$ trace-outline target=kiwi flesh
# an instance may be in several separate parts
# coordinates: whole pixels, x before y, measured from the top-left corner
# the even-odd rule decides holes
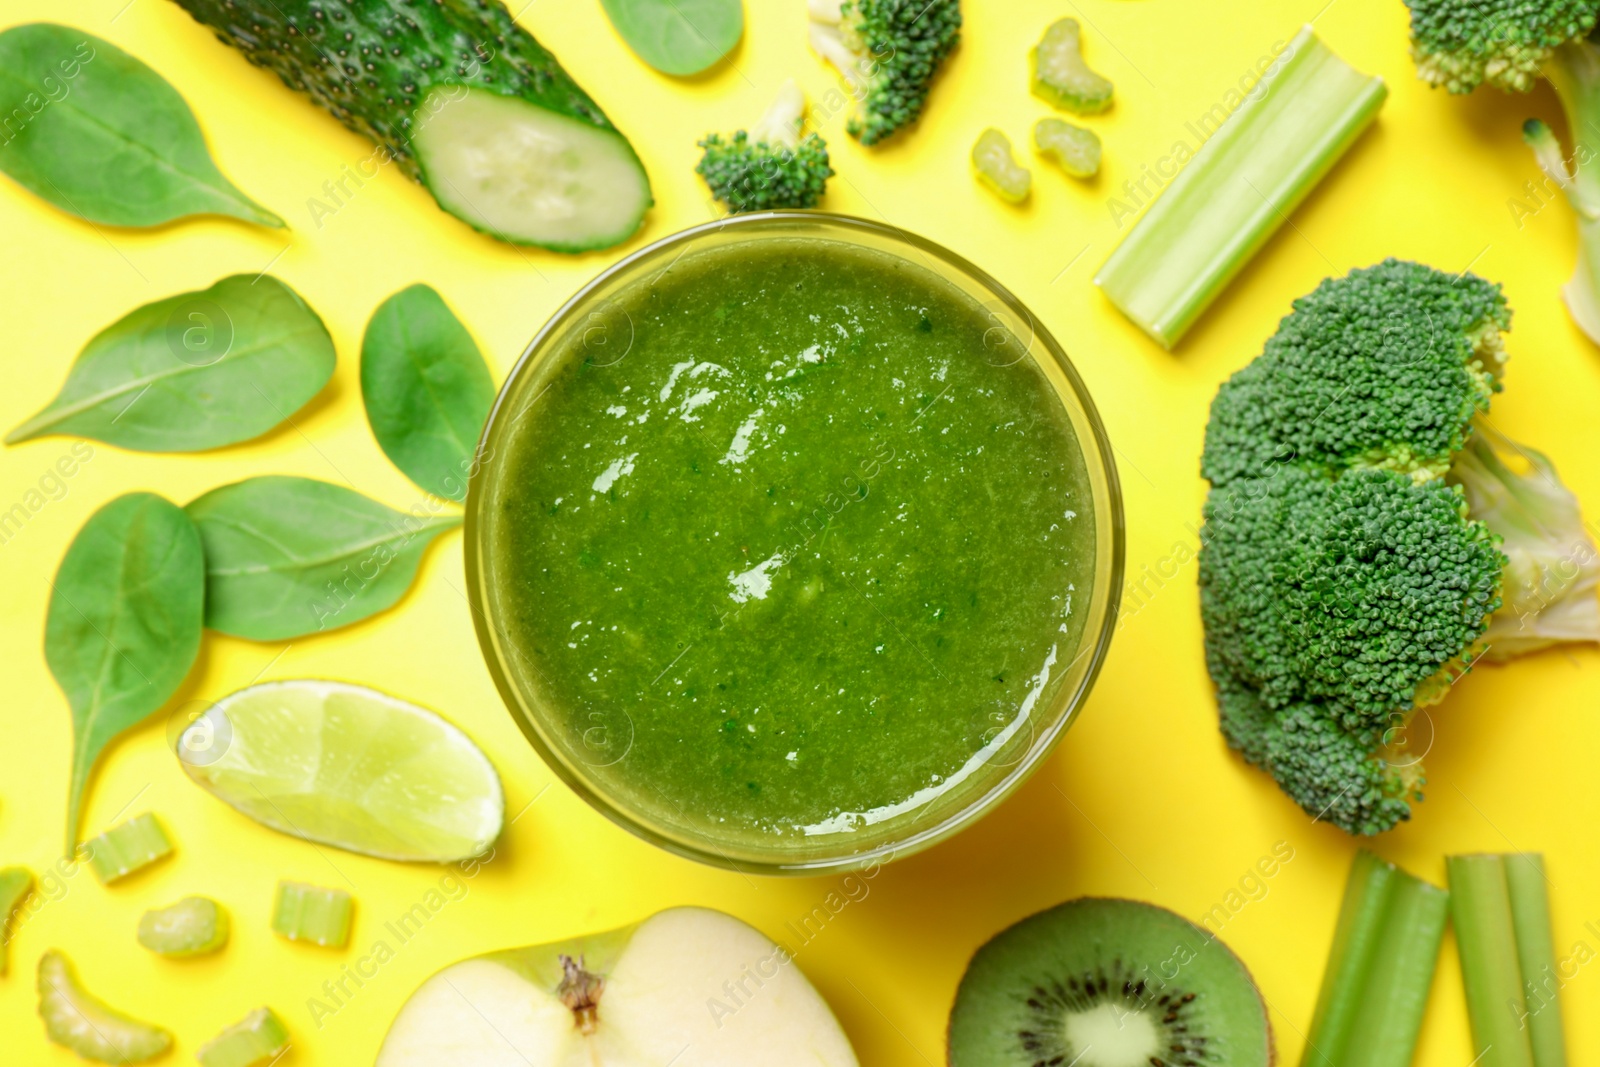
[[[1129,900],[1080,898],[1033,915],[1002,931],[977,951],[960,983],[950,1021],[948,1040],[949,1067],[1268,1067],[1273,1061],[1272,1037],[1264,1003],[1244,963],[1208,931],[1161,907]]]

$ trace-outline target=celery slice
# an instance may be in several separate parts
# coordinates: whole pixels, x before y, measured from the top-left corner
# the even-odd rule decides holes
[[[151,951],[166,957],[179,958],[209,954],[222,948],[230,936],[229,916],[216,902],[207,898],[195,896],[182,899],[167,907],[146,912],[139,922],[137,938],[140,944]]]
[[[281,1021],[270,1008],[262,1008],[250,1013],[239,1023],[224,1030],[215,1038],[201,1047],[197,1053],[197,1059],[203,1067],[257,1067],[269,1063],[286,1049],[289,1043],[289,1034]]]
[[[1447,861],[1453,901],[1452,906],[1473,1041],[1479,1067],[1563,1067],[1566,1060],[1560,1017],[1555,998],[1557,979],[1542,859],[1536,855],[1492,855],[1448,856]]]
[[[10,942],[12,921],[23,903],[33,890],[34,878],[30,870],[19,866],[0,870],[0,977],[8,973],[8,947]]]
[[[103,885],[113,883],[171,854],[173,848],[160,823],[152,813],[145,813],[105,832],[83,844],[90,867]]]
[[[272,922],[273,931],[290,940],[310,942],[325,947],[342,947],[347,943],[350,931],[353,901],[349,894],[341,890],[323,888],[301,883],[280,882]]]
[[[1410,1067],[1448,915],[1449,894],[1362,850],[1353,863],[1301,1067]]]
[[[1052,159],[1070,176],[1083,179],[1091,178],[1098,173],[1101,161],[1102,147],[1100,140],[1094,132],[1056,118],[1045,118],[1037,121],[1033,129],[1033,138],[1036,152]]]
[[[1172,348],[1196,319],[1332,167],[1377,114],[1388,92],[1381,78],[1361,74],[1343,62],[1307,26],[1298,33],[1260,82],[1261,94],[1242,103],[1206,141],[1107,260],[1094,281],[1119,310],[1165,348]],[[1143,198],[1129,195],[1137,206]]]
[[[981,182],[1003,199],[1011,203],[1019,203],[1028,197],[1031,187],[1031,173],[1016,161],[1009,138],[1001,130],[991,127],[983,130],[971,150],[970,157],[974,172]]]
[[[51,1042],[69,1049],[86,1059],[109,1064],[128,1064],[141,1063],[164,1054],[172,1045],[172,1036],[163,1029],[133,1019],[114,1010],[88,992],[80,985],[70,962],[58,951],[48,951],[41,957],[38,974],[39,1012]]]

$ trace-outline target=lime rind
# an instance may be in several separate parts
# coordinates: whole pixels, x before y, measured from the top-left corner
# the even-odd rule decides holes
[[[289,835],[384,859],[420,862],[454,862],[485,854],[499,836],[504,816],[504,792],[492,764],[464,732],[427,709],[363,686],[323,680],[290,680],[252,686],[224,698],[195,720],[178,738],[177,753],[186,772],[200,786],[252,819]]]

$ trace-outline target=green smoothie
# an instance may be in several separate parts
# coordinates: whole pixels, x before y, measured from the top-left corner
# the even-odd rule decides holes
[[[694,251],[610,301],[606,347],[580,335],[554,357],[537,397],[514,417],[483,539],[501,607],[496,623],[516,671],[556,722],[554,741],[601,791],[670,828],[738,843],[852,834],[967,796],[1020,759],[1079,649],[1093,581],[1096,537],[1089,475],[1065,407],[1019,340],[974,298],[919,264],[840,242],[779,238]]]

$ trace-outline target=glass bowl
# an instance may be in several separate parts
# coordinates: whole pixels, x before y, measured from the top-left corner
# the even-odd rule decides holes
[[[629,255],[582,288],[539,330],[501,389],[483,434],[467,500],[465,553],[469,600],[482,650],[502,698],[529,741],[562,780],[608,818],[652,843],[698,861],[751,873],[813,873],[873,866],[929,846],[976,821],[1020,785],[1052,749],[1083,704],[1101,667],[1115,624],[1123,568],[1124,522],[1119,486],[1106,433],[1084,386],[1060,345],[1013,295],[975,266],[938,245],[896,228],[856,218],[810,212],[771,212],[733,217],[687,229]],[[999,366],[1030,359],[1059,401],[1082,454],[1093,514],[1092,585],[1079,641],[1043,699],[1022,706],[1014,722],[985,736],[974,773],[949,776],[950,787],[934,798],[868,825],[796,836],[722,831],[713,812],[692,813],[645,801],[625,781],[635,708],[617,707],[588,712],[584,726],[564,720],[533,675],[538,673],[503,625],[523,603],[509,586],[498,558],[496,517],[515,488],[505,471],[510,442],[539,416],[536,401],[560,369],[582,359],[584,373],[620,364],[635,341],[632,320],[613,298],[702,250],[773,240],[832,242],[898,258],[951,284],[983,308],[994,325],[982,335],[986,351],[973,354]]]

